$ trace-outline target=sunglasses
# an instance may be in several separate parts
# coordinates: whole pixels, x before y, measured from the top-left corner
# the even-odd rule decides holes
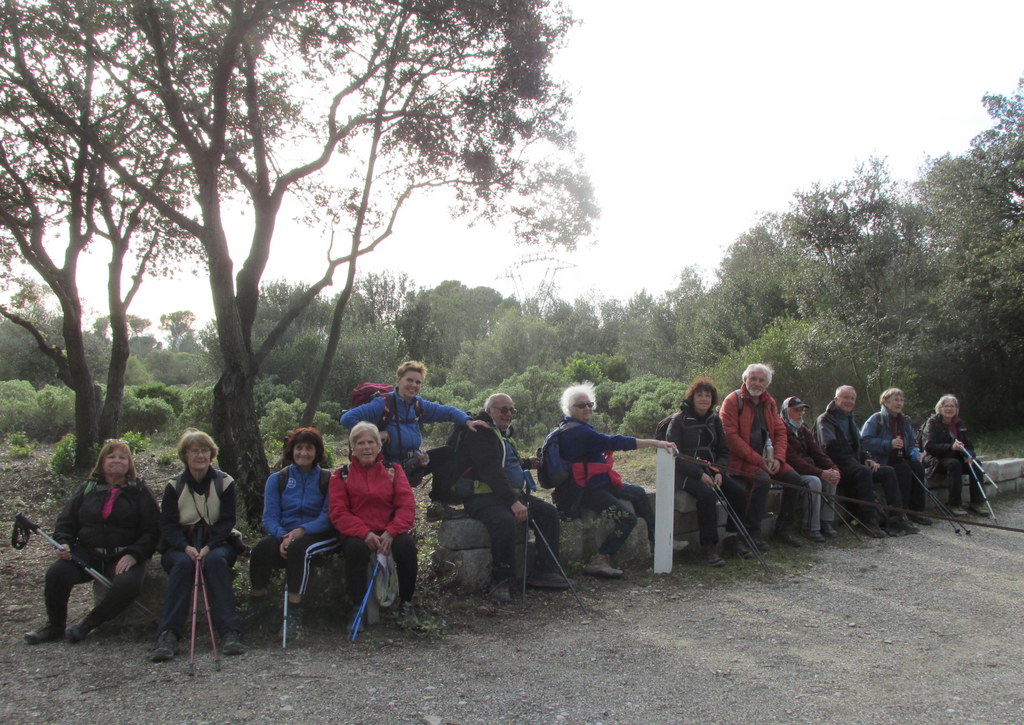
[[[505,415],[510,414],[514,416],[518,413],[518,409],[513,406],[495,406],[493,409]]]
[[[577,409],[591,408],[595,408],[595,401],[589,401],[587,402],[582,402],[574,403],[573,407]]]

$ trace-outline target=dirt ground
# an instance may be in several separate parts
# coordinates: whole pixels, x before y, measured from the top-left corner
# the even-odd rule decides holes
[[[371,628],[353,644],[342,635],[343,618],[322,622],[284,652],[273,633],[248,636],[249,653],[225,660],[217,673],[205,638],[198,641],[195,677],[186,675],[187,653],[168,663],[152,664],[147,659],[150,632],[109,627],[75,646],[61,642],[27,647],[22,633],[43,623],[42,577],[53,555],[38,537],[23,551],[1,548],[0,713],[7,722],[85,723],[266,723],[290,720],[343,723],[769,723],[1018,723],[1024,721],[1024,631],[1021,605],[1024,558],[1022,534],[973,526],[971,536],[957,535],[941,522],[917,535],[881,541],[861,540],[846,531],[837,543],[769,554],[773,575],[763,575],[755,563],[730,560],[725,568],[709,570],[684,551],[670,576],[632,570],[622,582],[574,578],[588,611],[582,612],[569,593],[530,593],[527,602],[493,608],[475,596],[432,597],[423,604],[426,616],[446,623],[440,632],[408,633],[387,622]],[[0,512],[6,524],[21,509],[51,527],[58,498],[37,492],[46,474],[32,463],[23,469],[9,467],[0,486]],[[1024,499],[997,500],[1000,525],[1024,527]],[[78,587],[72,601],[72,616],[85,614],[89,587]]]

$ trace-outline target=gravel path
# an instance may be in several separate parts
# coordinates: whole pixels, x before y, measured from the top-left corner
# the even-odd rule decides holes
[[[769,580],[751,562],[733,562],[711,571],[683,556],[670,577],[636,572],[621,583],[576,579],[590,611],[584,616],[569,594],[531,594],[529,607],[475,608],[477,602],[462,602],[449,617],[453,627],[442,637],[414,637],[387,625],[373,628],[354,645],[344,641],[338,628],[324,628],[283,653],[268,635],[252,642],[249,654],[225,660],[222,672],[214,672],[207,643],[200,643],[196,678],[184,675],[187,655],[162,665],[149,664],[141,638],[124,633],[99,634],[74,647],[61,643],[27,647],[20,635],[39,620],[42,565],[22,570],[25,552],[3,551],[3,578],[22,577],[18,603],[5,596],[6,615],[0,625],[0,711],[6,722],[89,723],[265,723],[289,721],[352,723],[919,723],[1024,723],[1024,631],[1021,606],[1024,536],[974,527],[972,537],[956,536],[945,523],[901,539],[855,541],[845,532],[839,544],[768,555],[781,565]],[[1024,499],[998,500],[1001,524],[1024,527]]]

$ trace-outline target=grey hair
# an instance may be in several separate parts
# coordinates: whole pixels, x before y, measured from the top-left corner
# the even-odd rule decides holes
[[[560,407],[565,416],[571,416],[572,406],[576,398],[582,395],[586,395],[589,400],[595,403],[594,408],[596,411],[596,395],[594,385],[588,381],[583,382],[566,388],[562,393],[560,399]]]
[[[508,397],[511,401],[511,397],[507,394],[500,392],[496,392],[487,397],[484,404],[484,411],[490,411],[494,405],[495,399],[499,397]]]
[[[742,380],[745,382],[748,376],[751,372],[758,371],[762,372],[767,378],[768,385],[770,385],[772,381],[774,372],[772,368],[766,364],[760,363],[753,363],[748,365],[742,376]]]
[[[349,443],[350,447],[354,446],[357,439],[361,437],[365,433],[369,432],[377,442],[378,446],[382,446],[382,442],[380,432],[376,425],[367,421],[361,421],[354,426],[350,431],[349,436]]]
[[[838,398],[841,392],[846,388],[852,389],[856,394],[856,390],[853,385],[844,384],[837,387],[834,394],[834,398]]]
[[[955,395],[950,394],[946,394],[941,396],[935,406],[935,410],[936,414],[940,414],[942,405],[948,402],[954,403],[959,410],[959,402]]]

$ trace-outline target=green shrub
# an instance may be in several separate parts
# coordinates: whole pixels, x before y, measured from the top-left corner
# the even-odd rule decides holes
[[[69,474],[73,471],[75,459],[76,437],[74,434],[67,434],[58,442],[51,460],[50,467],[52,472],[58,475],[65,475]]]
[[[266,404],[266,413],[260,420],[260,426],[266,449],[278,455],[289,433],[297,427],[305,406],[300,400],[295,399],[291,404],[280,399],[275,399]]]
[[[187,428],[194,428],[208,432],[212,431],[213,385],[196,385],[186,389],[183,394],[183,405],[181,413],[178,418],[178,424],[179,432]]]
[[[37,392],[28,381],[13,380],[0,382],[0,400],[4,401],[0,409],[0,435],[16,432],[24,432],[30,440],[45,441],[55,441],[65,434],[73,431],[74,413],[74,396],[71,390],[65,387],[46,386]]]
[[[166,466],[178,461],[178,457],[176,451],[171,451],[160,454],[157,458],[157,464],[161,466]]]
[[[139,398],[129,391],[124,398],[120,418],[120,425],[123,429],[150,432],[165,429],[175,417],[174,410],[168,402],[160,398]]]
[[[26,435],[22,432],[15,432],[7,435],[6,440],[6,446],[9,454],[12,458],[23,459],[31,457],[35,450],[35,445],[31,443]]]
[[[142,399],[146,398],[161,399],[168,403],[173,410],[175,415],[179,415],[182,411],[184,403],[184,398],[182,393],[179,389],[171,387],[159,382],[136,386],[132,391],[136,398]]]
[[[123,434],[122,439],[128,446],[133,456],[146,451],[150,449],[152,442],[149,438],[144,437],[141,433],[130,431]]]

